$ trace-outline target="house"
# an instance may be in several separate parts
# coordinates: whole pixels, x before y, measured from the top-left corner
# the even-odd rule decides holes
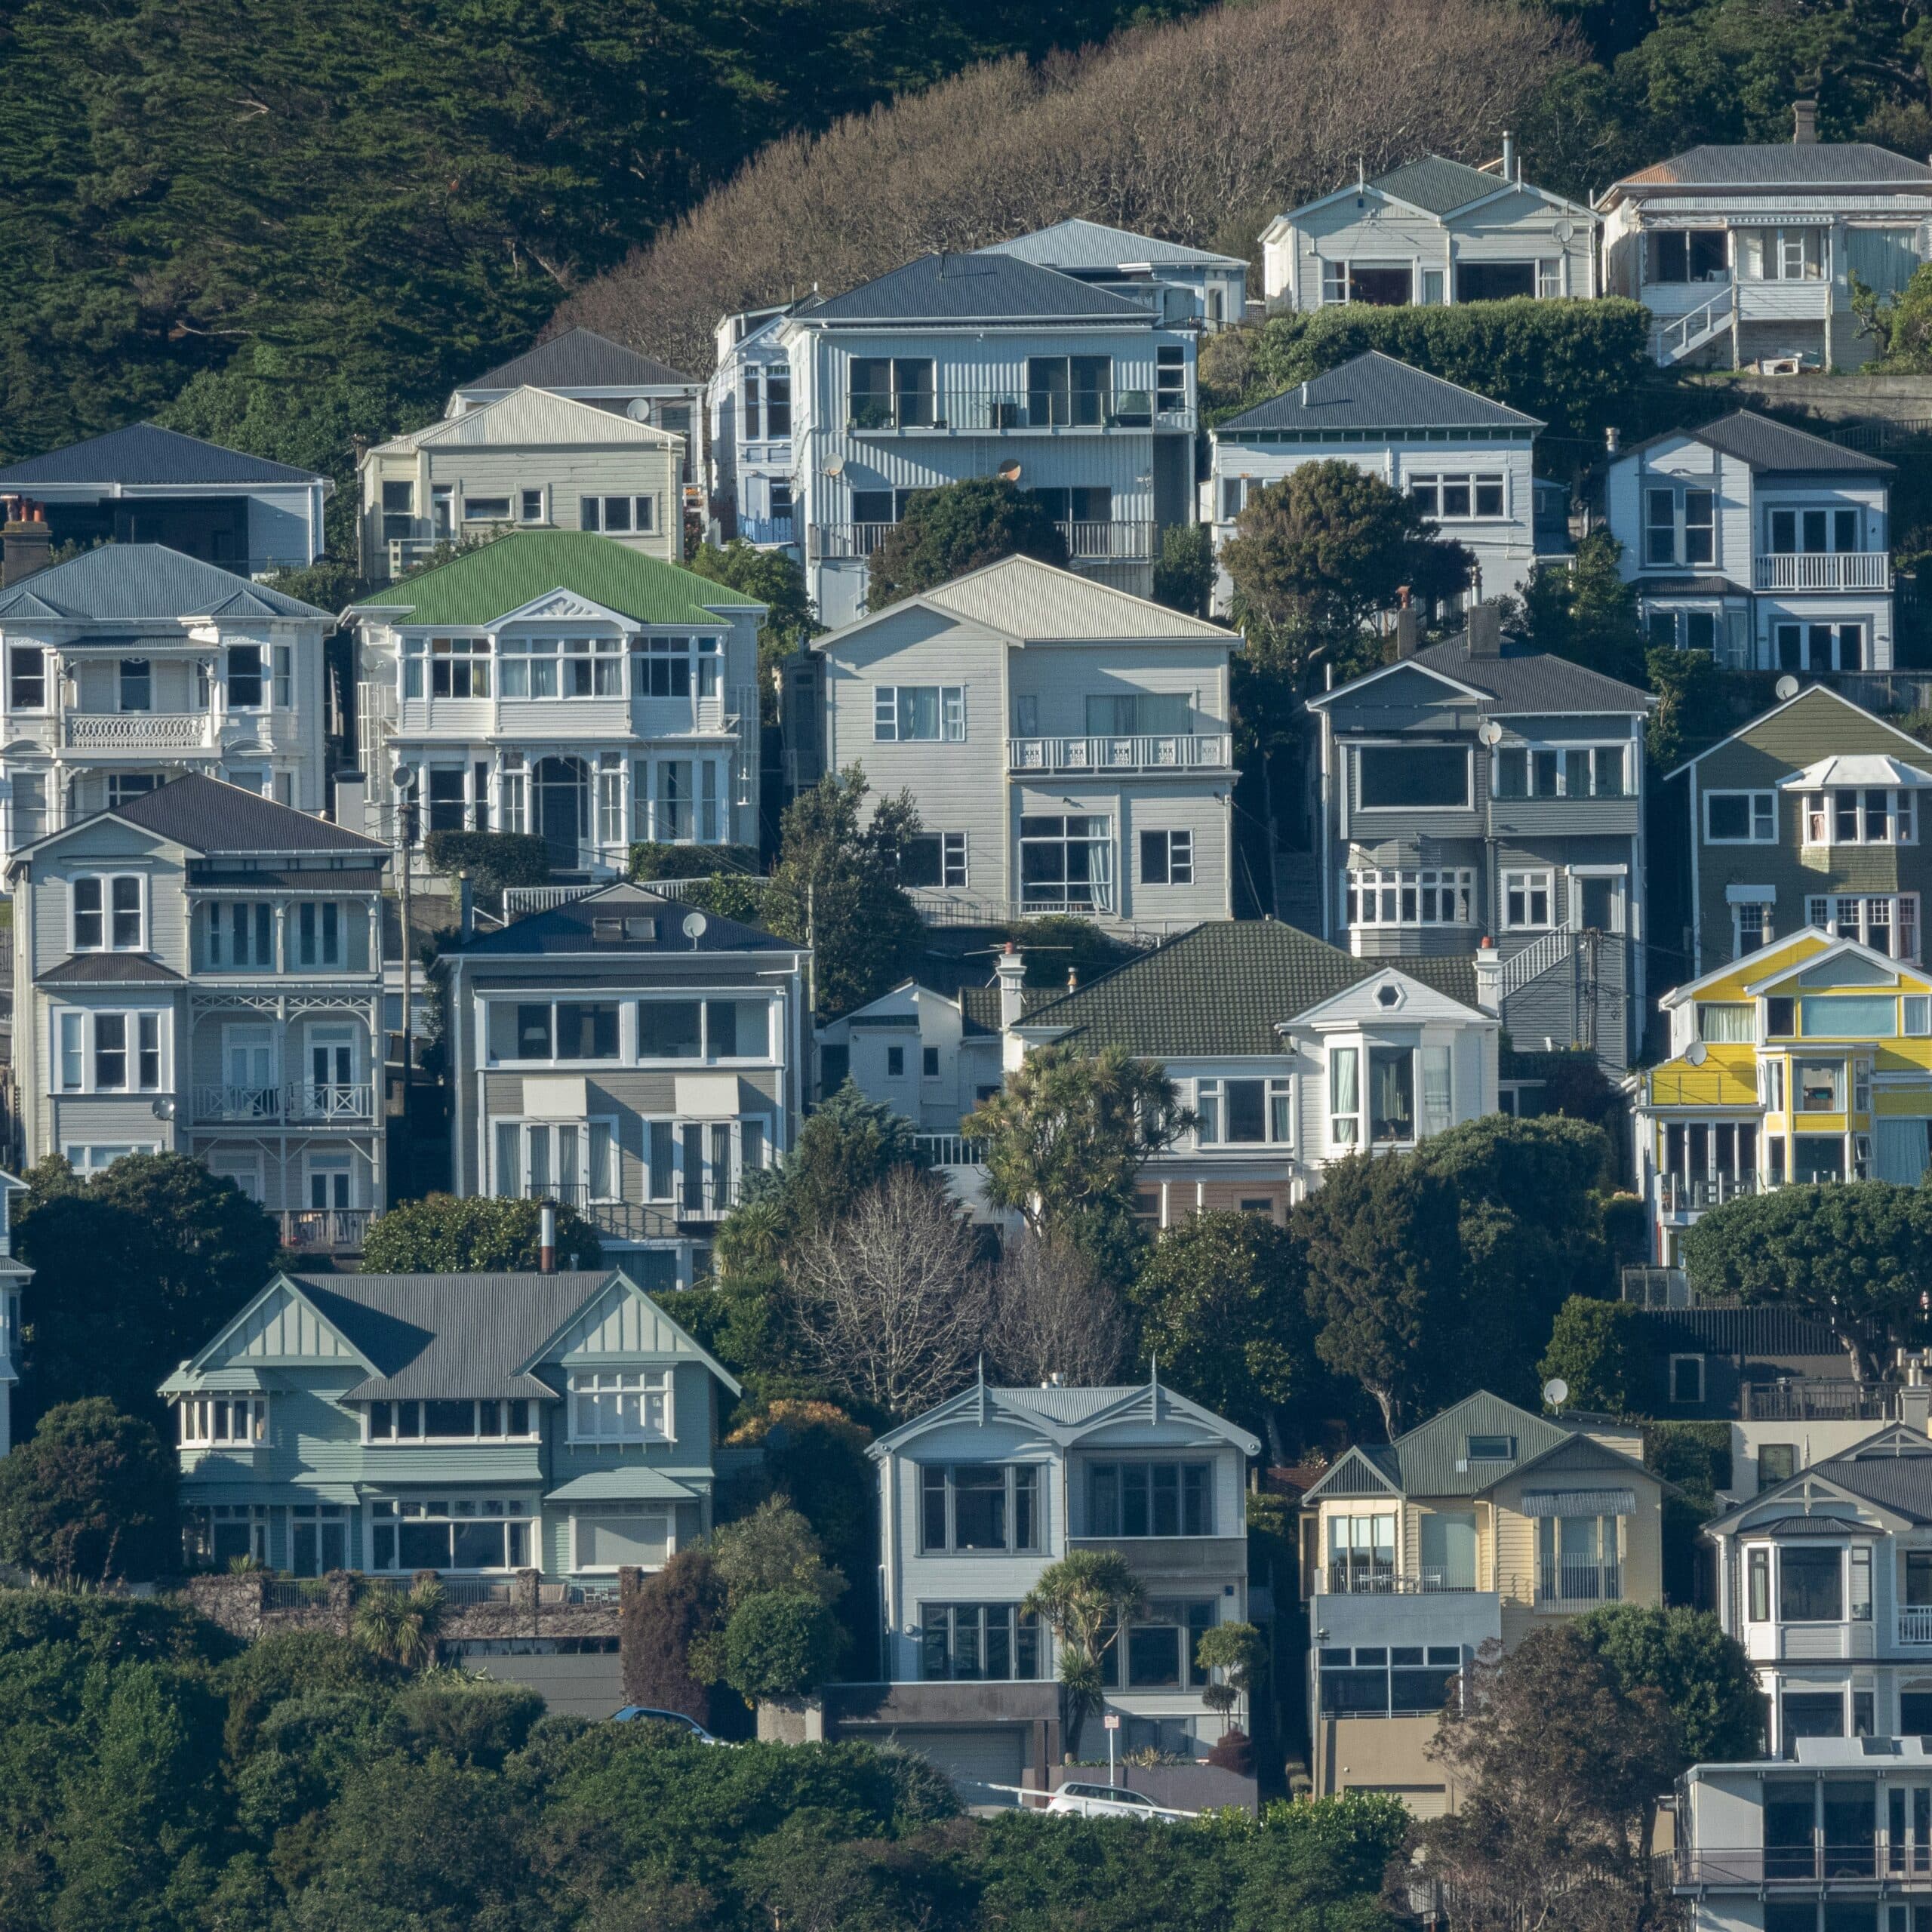
[[[673,564],[586,531],[518,531],[377,592],[343,614],[358,634],[360,754],[380,823],[391,838],[459,829],[534,833],[547,840],[555,869],[605,877],[625,872],[630,843],[756,844],[758,791],[756,632],[765,607]]]
[[[1653,315],[1652,354],[1662,366],[1690,361],[1848,369],[1871,358],[1875,343],[1860,332],[1851,304],[1854,277],[1883,298],[1897,296],[1927,254],[1925,224],[1932,212],[1932,167],[1869,143],[1819,143],[1814,102],[1795,103],[1792,144],[1700,145],[1614,183],[1597,200],[1603,233],[1604,293],[1641,300]]]
[[[1356,955],[1411,970],[1422,957],[1466,958],[1483,939],[1503,1023],[1520,1046],[1584,1044],[1611,1067],[1628,1064],[1644,1013],[1645,851],[1643,728],[1654,699],[1632,686],[1503,638],[1494,608],[1478,608],[1463,638],[1415,651],[1403,626],[1395,660],[1309,700],[1319,732],[1318,865],[1324,933]]]
[[[1037,231],[982,248],[977,253],[1009,255],[1128,298],[1143,301],[1168,321],[1196,320],[1211,332],[1241,323],[1245,315],[1247,264],[1244,259],[1202,250],[1078,218],[1068,218]]]
[[[1023,1001],[1017,986],[1010,995],[1004,975],[999,987],[966,987],[949,995],[909,979],[871,1002],[817,1029],[821,1095],[830,1095],[849,1077],[864,1095],[915,1124],[937,1152],[952,1151],[943,1143],[958,1140],[961,1121],[981,1103],[998,1094],[1002,1084],[1001,1006],[1007,1005],[1017,1019]]]
[[[1274,219],[1261,235],[1264,295],[1269,309],[1305,309],[1349,303],[1397,306],[1527,297],[1593,297],[1598,294],[1595,268],[1596,220],[1589,208],[1524,182],[1512,137],[1505,135],[1500,160],[1478,168],[1432,153],[1371,179],[1366,177]]]
[[[1147,1591],[1146,1610],[1103,1653],[1100,1700],[1123,1752],[1152,1749],[1192,1755],[1219,1741],[1228,1720],[1211,1712],[1201,1693],[1212,1678],[1195,1660],[1199,1637],[1218,1623],[1248,1621],[1250,1611],[1244,1489],[1247,1462],[1261,1447],[1254,1436],[1161,1385],[1157,1373],[1137,1386],[971,1387],[878,1438],[868,1448],[879,1478],[884,1682],[869,1704],[841,1697],[839,1735],[893,1741],[923,1752],[954,1777],[974,1785],[1017,1785],[1029,1768],[1043,1783],[1063,1752],[1056,1639],[1019,1607],[1051,1564],[1078,1549],[1124,1555]],[[1080,1746],[1086,1755],[1105,1748],[1100,1722],[1091,1721]]]
[[[1635,592],[1652,644],[1709,652],[1724,668],[1821,673],[1892,669],[1894,661],[1893,580],[1889,534],[1890,463],[1746,411],[1736,411],[1698,429],[1669,432],[1626,449],[1610,462],[1605,485],[1606,521],[1622,549],[1620,570]]]
[[[306,568],[323,552],[325,504],[334,482],[318,473],[231,450],[153,423],[137,423],[0,468],[0,500],[10,499],[12,521],[38,525],[19,537],[38,546],[38,555],[14,561],[5,577],[9,586],[28,568],[46,563],[50,547],[103,544],[162,546],[248,577]]]
[[[1439,534],[1463,544],[1474,555],[1475,598],[1519,594],[1539,557],[1567,547],[1567,537],[1539,518],[1533,454],[1541,421],[1377,352],[1369,352],[1225,421],[1210,431],[1210,500],[1217,555],[1235,534],[1235,521],[1251,496],[1309,463],[1346,461],[1416,500]],[[1223,608],[1231,589],[1223,572],[1216,595]]]
[[[29,1162],[60,1153],[85,1177],[127,1152],[189,1152],[279,1217],[285,1245],[320,1252],[359,1251],[366,1220],[386,1203],[379,911],[385,848],[359,833],[211,777],[192,774],[59,829],[11,855],[6,875],[14,903],[13,1083],[17,1130]]]
[[[715,371],[705,392],[709,427],[709,483],[711,512],[723,539],[741,538],[761,548],[795,548],[799,541],[794,514],[791,361],[779,334],[794,309],[817,304],[816,296],[801,303],[788,303],[726,316],[716,325]]]
[[[1615,1602],[1658,1604],[1662,1593],[1662,1482],[1643,1466],[1638,1429],[1548,1419],[1478,1392],[1386,1445],[1355,1444],[1339,1457],[1303,1497],[1301,1575],[1312,1642],[1309,1661],[1313,1794],[1319,1798],[1352,1789],[1392,1792],[1423,1817],[1452,1809],[1457,1795],[1427,1749],[1460,1672],[1489,1643],[1509,1652],[1532,1631]]]
[[[849,624],[866,608],[869,555],[915,490],[970,478],[999,475],[1039,496],[1060,528],[1073,568],[1134,595],[1149,595],[1162,529],[1192,522],[1197,325],[1167,321],[1150,306],[1008,254],[931,254],[785,317],[777,333],[791,365],[795,518],[804,528],[808,586],[822,620],[836,628]]]
[[[155,543],[106,544],[0,589],[0,712],[5,739],[0,758],[0,822],[8,855],[87,816],[118,807],[181,774],[195,773],[221,779],[312,814],[325,805],[325,717],[323,642],[328,614],[270,587]]]
[[[771,1164],[790,1147],[804,1103],[808,1066],[804,949],[767,933],[619,884],[511,922],[440,955],[432,971],[441,989],[451,1094],[451,1166],[456,1194],[560,1199],[578,1209],[635,1281],[652,1290],[686,1286],[708,1273],[710,1239],[747,1174]]]
[[[1015,555],[904,600],[811,641],[823,697],[794,708],[790,739],[817,770],[860,764],[878,795],[909,791],[919,809],[923,835],[906,857],[901,877],[921,900],[992,909],[992,919],[1061,912],[1163,930],[1232,912],[1233,765],[1228,678],[1237,634],[1076,574]]]
[[[1329,1161],[1365,1151],[1408,1150],[1429,1135],[1497,1111],[1500,1028],[1494,1013],[1481,1011],[1472,958],[1361,960],[1291,926],[1266,920],[1208,921],[1068,993],[1032,1006],[1005,1028],[1008,1069],[1035,1048],[1064,1041],[1086,1053],[1114,1045],[1162,1066],[1199,1124],[1141,1168],[1136,1210],[1150,1225],[1165,1227],[1199,1211],[1235,1209],[1281,1217],[1316,1186]],[[1000,959],[1002,981],[1017,963]]]
[[[14,1388],[20,1380],[22,1343],[21,1294],[33,1271],[14,1258],[11,1228],[13,1196],[25,1191],[27,1184],[11,1174],[0,1173],[0,1457],[9,1453],[14,1444],[12,1402]]]
[[[1682,780],[1689,823],[1692,977],[1742,958],[1803,925],[1856,940],[1888,956],[1915,962],[1921,958],[1921,909],[1932,882],[1932,839],[1921,845],[1918,819],[1932,801],[1932,755],[1921,741],[1861,708],[1829,686],[1810,685],[1669,774],[1666,783]]]
[[[703,383],[646,355],[580,327],[553,336],[518,356],[457,386],[448,400],[446,417],[457,417],[503,399],[521,388],[529,387],[585,404],[638,423],[649,424],[682,440],[684,448],[678,481],[686,486],[697,484],[701,475],[697,442]]]
[[[1718,1564],[1718,1605],[1725,1630],[1745,1647],[1769,1706],[1769,1750],[1774,1758],[1798,1757],[1802,1739],[1885,1739],[1932,1732],[1932,1441],[1926,1433],[1927,1391],[1921,1385],[1905,1419],[1872,1430],[1862,1441],[1772,1484],[1706,1526]]]
[[[1732,1195],[1786,1184],[1876,1178],[1911,1186],[1924,1174],[1932,1128],[1932,977],[1858,941],[1808,925],[1674,989],[1660,1002],[1669,1026],[1669,1057],[1633,1076],[1635,1145],[1641,1192],[1651,1203],[1654,1258],[1667,1266],[1678,1263],[1682,1231]]]
[[[443,547],[494,537],[512,528],[597,531],[628,549],[675,561],[683,555],[681,476],[685,461],[685,441],[657,424],[528,385],[371,448],[360,459],[361,570],[365,578],[378,583],[405,575]]]

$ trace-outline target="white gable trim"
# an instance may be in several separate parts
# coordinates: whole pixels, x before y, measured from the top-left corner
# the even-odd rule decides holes
[[[346,1360],[360,1364],[368,1376],[375,1376],[381,1371],[343,1334],[336,1324],[322,1315],[292,1276],[280,1271],[184,1366],[189,1374],[202,1372],[227,1341],[245,1325],[271,1296],[281,1291],[308,1311],[311,1317],[340,1343]]]
[[[1398,659],[1377,669],[1306,700],[1307,709],[1321,709],[1346,693],[1354,694],[1398,671],[1417,673],[1438,681],[1451,691],[1487,706],[1498,702],[1490,693],[1452,678],[1445,672],[1411,658]]]
[[[1878,725],[1912,749],[1915,756],[1922,758],[1927,755],[1925,745],[1855,703],[1832,688],[1822,685],[1811,685],[1764,712],[1695,757],[1666,774],[1663,782],[1668,783],[1700,764],[1717,752],[1744,737],[1746,734],[1792,707],[1820,694],[1830,698],[1869,723]]]
[[[601,1309],[608,1309],[626,1294],[642,1303],[655,1320],[669,1330],[677,1345],[671,1352],[700,1361],[736,1396],[743,1394],[742,1386],[731,1374],[620,1269],[614,1270],[516,1370],[518,1374],[529,1374],[561,1348],[565,1339]],[[653,1349],[638,1352],[658,1356],[666,1352]]]

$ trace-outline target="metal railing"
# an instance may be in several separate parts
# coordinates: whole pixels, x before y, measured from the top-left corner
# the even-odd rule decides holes
[[[815,525],[810,527],[809,552],[814,559],[863,559],[870,556],[894,525],[892,522],[867,522],[838,525]]]
[[[1932,1847],[1881,1845],[1875,1840],[1853,1844],[1723,1848],[1682,1847],[1675,1854],[1672,1884],[1678,1888],[1737,1886],[1751,1887],[1783,1883],[1812,1884],[1833,1878],[1873,1881],[1887,1878],[1932,1878]]]
[[[63,742],[66,748],[79,750],[141,752],[196,750],[208,748],[214,742],[214,724],[210,713],[92,712],[69,711],[63,717]]]
[[[1620,1564],[1560,1558],[1539,1563],[1535,1602],[1539,1609],[1584,1610],[1620,1601]]]
[[[1891,558],[1889,551],[1809,552],[1758,555],[1754,561],[1754,588],[1759,591],[1798,591],[1889,590],[1891,587]]]
[[[1663,1212],[1672,1214],[1702,1212],[1739,1196],[1761,1192],[1758,1175],[1754,1173],[1734,1176],[1714,1175],[1688,1176],[1667,1174],[1658,1176],[1660,1202]]]
[[[754,544],[787,545],[793,541],[796,525],[794,516],[755,518],[740,515],[737,521],[737,535]]]
[[[1848,1380],[1783,1380],[1771,1383],[1742,1383],[1740,1391],[1741,1419],[1749,1420],[1884,1420],[1890,1418],[1897,1407],[1896,1392],[1878,1384]]]
[[[1932,1644],[1932,1605],[1903,1605],[1897,1609],[1897,1641],[1903,1644]]]
[[[374,1211],[368,1209],[311,1209],[280,1211],[278,1216],[282,1247],[291,1251],[329,1253],[360,1252]]]
[[[1472,1594],[1478,1588],[1474,1582],[1451,1582],[1443,1571],[1404,1573],[1331,1561],[1318,1574],[1323,1594],[1361,1595]]]
[[[915,1146],[933,1166],[983,1166],[986,1158],[988,1142],[983,1138],[974,1138],[956,1134],[921,1134],[915,1137]]]
[[[1721,292],[1706,303],[1669,321],[1660,322],[1654,328],[1651,340],[1654,360],[1663,365],[1679,361],[1730,325],[1735,316],[1737,300],[1734,286],[1727,283]]]
[[[286,1085],[198,1084],[192,1091],[192,1118],[197,1121],[279,1121],[293,1124],[321,1124],[373,1120],[375,1105],[374,1082],[365,1081],[352,1082],[300,1082]]]
[[[1223,768],[1229,763],[1229,740],[1224,734],[1184,733],[1138,735],[1012,737],[1007,743],[1008,768],[1010,771],[1140,771]]]
[[[1687,1309],[1694,1304],[1684,1269],[1640,1265],[1625,1265],[1620,1272],[1620,1299],[1647,1309],[1660,1310]]]
[[[1152,521],[1125,519],[1094,519],[1062,521],[1056,524],[1072,562],[1113,561],[1144,562],[1155,555],[1154,525]]]
[[[1932,417],[1883,418],[1844,426],[1829,432],[1829,440],[1841,447],[1881,456],[1891,448],[1908,448],[1932,441]]]
[[[1150,429],[1192,430],[1196,426],[1197,411],[1182,398],[1142,389],[1004,388],[968,386],[888,395],[859,394],[849,397],[846,427],[856,433],[917,431],[971,432],[1069,429]]]

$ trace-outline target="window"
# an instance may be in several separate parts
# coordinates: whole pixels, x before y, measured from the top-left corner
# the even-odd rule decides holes
[[[1323,1714],[1364,1717],[1435,1715],[1454,1694],[1464,1659],[1460,1645],[1426,1646],[1321,1646],[1318,1649],[1319,1706]]]
[[[1548,928],[1553,923],[1552,876],[1549,871],[1505,872],[1503,875],[1503,924],[1506,930],[1533,930]]]
[[[1111,358],[1105,355],[1029,356],[1027,363],[1027,420],[1032,426],[1098,427],[1114,419]],[[1139,393],[1137,413],[1128,411],[1128,397],[1121,398],[1123,416],[1131,412],[1144,423],[1148,407],[1144,390]]]
[[[1103,1632],[1102,1683],[1108,1687],[1121,1688],[1124,1667],[1126,1688],[1137,1690],[1199,1686],[1211,1676],[1196,1661],[1199,1640],[1217,1622],[1217,1607],[1212,1600],[1195,1602],[1156,1600],[1149,1602],[1124,1633]]]
[[[226,652],[226,684],[228,706],[232,709],[252,709],[262,708],[265,702],[265,652],[260,645],[245,645],[230,647]]]
[[[1358,1075],[1360,1050],[1354,1047],[1337,1047],[1329,1052],[1330,1117],[1330,1146],[1338,1149],[1352,1149],[1359,1144],[1360,1135]]]
[[[1438,520],[1500,519],[1505,514],[1504,478],[1501,473],[1472,473],[1416,475],[1409,479],[1409,493],[1423,515]]]
[[[143,943],[143,881],[138,875],[85,876],[72,882],[70,949],[73,952],[141,950]]]
[[[340,966],[343,960],[343,908],[334,902],[303,902],[295,910],[295,964],[301,967]]]
[[[921,1049],[921,1064],[922,1078],[934,1080],[940,1076],[940,1050],[935,1047],[925,1047]]]
[[[1126,692],[1087,695],[1084,700],[1084,729],[1088,737],[1124,737],[1185,734],[1192,723],[1192,703],[1185,694]]]
[[[580,1442],[668,1441],[672,1439],[670,1371],[665,1369],[636,1371],[573,1371],[568,1377],[571,1440]]]
[[[673,1548],[675,1523],[670,1509],[664,1503],[613,1500],[571,1512],[572,1567],[577,1573],[614,1572],[626,1565],[654,1571],[663,1567]]]
[[[266,1396],[190,1397],[178,1403],[179,1441],[183,1445],[251,1447],[268,1442],[269,1402]]]
[[[519,520],[526,524],[541,524],[544,520],[544,491],[540,488],[521,490],[519,497]]]
[[[390,480],[382,482],[380,505],[383,515],[382,534],[385,542],[408,537],[413,534],[414,502],[414,484],[408,480]]]
[[[366,1440],[374,1443],[515,1439],[534,1439],[538,1434],[534,1407],[528,1400],[377,1400],[365,1405]]]
[[[1023,905],[1032,909],[1066,908],[1075,910],[1112,909],[1112,827],[1109,817],[1090,815],[1054,816],[1023,815],[1020,823],[1020,865]]]
[[[1618,1518],[1614,1515],[1543,1516],[1538,1519],[1539,1562],[1537,1601],[1540,1605],[1572,1607],[1620,1600]]]
[[[1807,921],[1836,937],[1854,939],[1889,957],[1909,960],[1918,958],[1919,943],[1918,894],[1906,894],[1893,895],[1814,895],[1807,900]]]
[[[1204,1078],[1196,1081],[1197,1141],[1202,1146],[1292,1143],[1292,1081],[1287,1076],[1248,1078]]]
[[[771,1005],[770,1001],[720,998],[700,1001],[647,999],[638,1002],[638,1053],[639,1060],[762,1060],[771,1052]]]
[[[152,677],[150,661],[144,657],[120,660],[118,668],[118,697],[120,710],[127,712],[147,712],[152,709]]]
[[[655,497],[651,495],[616,495],[598,497],[582,497],[580,500],[580,528],[615,536],[651,533],[656,526]]]
[[[463,518],[466,524],[498,524],[509,521],[511,515],[511,497],[507,494],[481,496],[465,495],[463,502]]]
[[[14,646],[9,650],[9,709],[16,712],[33,712],[45,709],[47,700],[47,680],[45,649],[37,646]]]
[[[874,689],[874,737],[876,742],[964,742],[966,736],[964,690],[962,687],[881,685]]]
[[[1035,1463],[928,1465],[921,1472],[922,1549],[928,1552],[953,1551],[1034,1552],[1041,1548],[1040,1468]]]
[[[1346,876],[1345,921],[1349,926],[1469,925],[1474,923],[1475,871],[1472,868],[1420,869],[1374,869],[1351,871]]]
[[[1094,1463],[1088,1468],[1087,1535],[1130,1538],[1212,1536],[1214,1533],[1213,1465],[1210,1463],[1136,1462]]]
[[[701,698],[718,696],[721,640],[711,635],[693,638],[651,635],[635,637],[631,641],[632,688],[633,696],[688,699],[694,693]]]
[[[1195,882],[1192,830],[1143,831],[1139,835],[1142,884],[1186,885]]]
[[[211,970],[248,969],[272,971],[275,966],[275,909],[269,901],[235,901],[210,903],[203,909],[203,966]]]
[[[499,645],[500,695],[506,698],[617,697],[623,694],[623,642],[616,635],[564,638],[539,635],[503,638]]]
[[[968,884],[967,833],[961,832],[923,832],[909,838],[901,848],[900,856],[900,884],[909,887],[964,888]]]
[[[453,1500],[375,1500],[371,1503],[371,1569],[377,1573],[410,1573],[420,1570],[496,1572],[529,1567],[534,1505],[525,1499],[464,1498]]]
[[[854,358],[850,364],[848,422],[851,428],[863,430],[933,427],[937,419],[934,362],[928,358]]]
[[[1844,1066],[1842,1061],[1800,1060],[1795,1063],[1793,1081],[1798,1112],[1840,1113],[1844,1110]]]
[[[619,1007],[616,1001],[499,1001],[489,1003],[488,1035],[491,1059],[566,1062],[612,1061],[620,1057]]]
[[[1778,1549],[1779,1620],[1786,1622],[1837,1622],[1843,1620],[1844,1601],[1843,1552],[1838,1546],[1810,1547],[1786,1545]]]
[[[1673,1404],[1701,1404],[1705,1399],[1705,1358],[1701,1354],[1671,1355],[1669,1363],[1670,1398]]]
[[[1788,671],[1844,672],[1859,670],[1866,661],[1863,623],[1856,623],[1809,624],[1779,623],[1774,628],[1774,640],[1779,668]]]
[[[1770,1621],[1770,1549],[1758,1546],[1747,1552],[1749,1620],[1757,1623]]]
[[[1622,798],[1626,796],[1626,747],[1622,744],[1590,746],[1515,746],[1500,748],[1494,755],[1493,777],[1494,793],[1497,798]]]
[[[1803,814],[1804,840],[1806,844],[1902,844],[1915,843],[1915,793],[1909,789],[1842,789],[1825,793],[1804,794]]]
[[[1787,1481],[1797,1472],[1797,1451],[1795,1444],[1765,1442],[1758,1446],[1758,1472],[1760,1488]],[[1932,1593],[1924,1600],[1932,1603]]]
[[[1369,1097],[1371,1140],[1378,1143],[1405,1143],[1416,1139],[1414,1051],[1409,1048],[1372,1045],[1369,1048]]]
[[[903,1078],[905,1070],[905,1048],[901,1045],[894,1044],[888,1046],[886,1051],[886,1070],[888,1078]]]
[[[1644,561],[1647,565],[1709,565],[1715,560],[1715,497],[1710,490],[1692,488],[1681,491],[1666,487],[1648,488],[1645,492]]]
[[[1186,351],[1179,346],[1157,347],[1155,408],[1164,414],[1186,410]],[[1211,312],[1219,300],[1220,291],[1210,291],[1208,297]]]
[[[1772,792],[1709,792],[1705,795],[1705,839],[1710,844],[1774,843],[1777,839],[1777,795]]]
[[[1413,746],[1361,746],[1357,752],[1360,805],[1364,809],[1401,808],[1439,809],[1466,809],[1470,801],[1469,757],[1465,748],[1457,746],[1419,744]]]
[[[1801,998],[1799,1009],[1800,1032],[1804,1037],[1835,1038],[1889,1038],[1898,1036],[1900,1018],[1896,996],[1888,992],[1875,995],[1807,995]]]
[[[1043,1677],[1045,1651],[1038,1619],[1020,1616],[1017,1604],[921,1604],[919,1611],[921,1674],[924,1681],[1034,1681]]]
[[[1754,1011],[1748,1002],[1697,1002],[1695,1008],[1698,1038],[1711,1043],[1749,1043],[1755,1038]]]
[[[486,637],[440,637],[430,639],[431,693],[433,697],[445,698],[488,697],[491,689],[490,639]]]

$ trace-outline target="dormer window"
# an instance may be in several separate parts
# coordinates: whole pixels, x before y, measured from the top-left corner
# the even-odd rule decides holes
[[[1466,1457],[1471,1463],[1482,1461],[1512,1462],[1516,1459],[1517,1439],[1512,1435],[1472,1435],[1466,1438]]]

